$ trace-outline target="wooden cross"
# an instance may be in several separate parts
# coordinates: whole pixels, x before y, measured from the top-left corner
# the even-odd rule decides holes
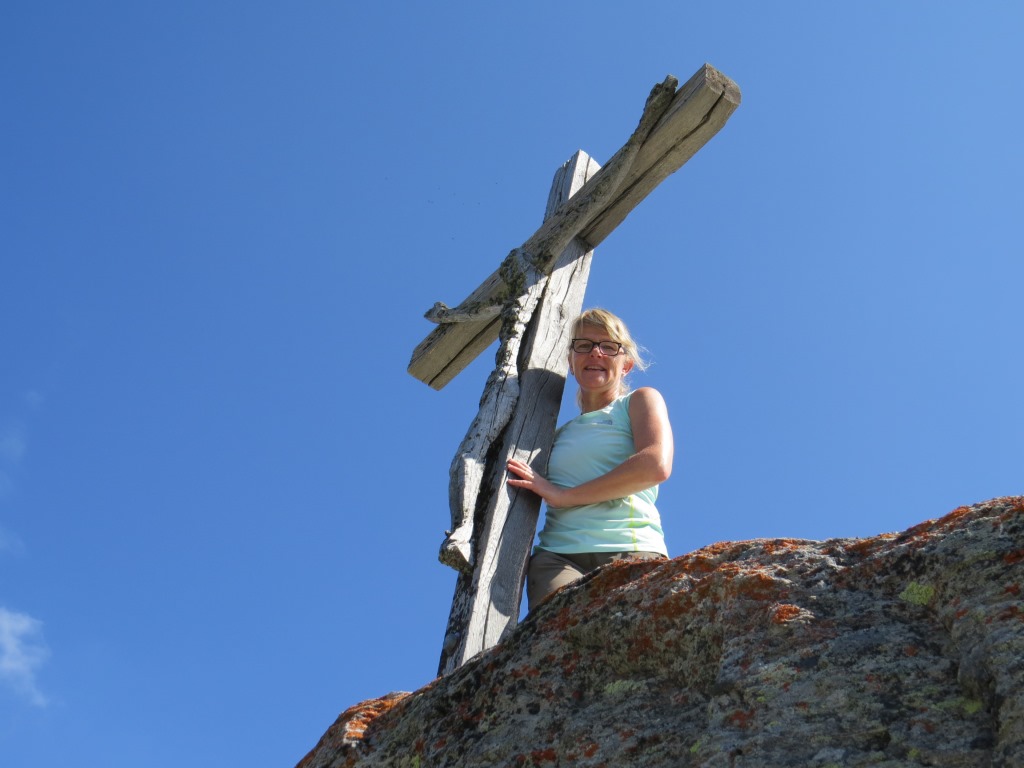
[[[435,389],[441,389],[498,338],[495,370],[488,377],[478,412],[450,467],[449,499],[452,523],[438,557],[459,572],[441,655],[439,674],[447,674],[475,655],[501,641],[517,624],[527,563],[541,504],[537,495],[505,485],[507,460],[518,457],[543,471],[551,446],[565,382],[568,322],[581,311],[593,250],[660,182],[677,170],[717,133],[741,102],[737,84],[706,64],[680,88],[672,75],[652,89],[635,132],[603,168],[580,151],[556,172],[542,226],[524,244],[510,252],[498,269],[455,309],[438,302],[425,316],[438,325],[413,352],[408,371]]]

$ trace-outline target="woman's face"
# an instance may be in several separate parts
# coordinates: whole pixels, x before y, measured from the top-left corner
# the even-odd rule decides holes
[[[604,355],[596,344],[589,353],[570,352],[570,371],[576,379],[583,392],[598,392],[607,390],[618,397],[623,379],[633,367],[633,361],[623,349],[615,356]],[[583,324],[575,337],[597,342],[606,341],[619,341],[608,334],[606,330],[599,326]]]

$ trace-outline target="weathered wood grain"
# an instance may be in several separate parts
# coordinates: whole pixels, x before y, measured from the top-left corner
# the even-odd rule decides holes
[[[440,675],[450,672],[478,653],[502,640],[517,624],[527,562],[541,503],[537,495],[507,486],[506,462],[515,456],[543,470],[550,454],[567,369],[568,323],[581,310],[593,249],[665,178],[680,167],[719,130],[739,103],[739,89],[727,78],[706,65],[681,88],[671,75],[651,90],[636,130],[602,169],[581,151],[556,174],[542,226],[524,244],[508,253],[498,270],[456,308],[437,303],[425,316],[440,326],[416,348],[408,370],[435,388],[441,388],[497,337],[500,342],[493,371],[486,382],[478,413],[452,461],[448,496],[453,524],[440,548],[439,559],[459,571],[439,666]]]
[[[611,160],[569,201],[565,201],[524,244],[510,253],[506,260],[530,260],[543,271],[549,271],[556,256],[577,236],[594,249],[658,184],[681,167],[722,128],[740,102],[740,92],[735,83],[706,63],[680,89],[672,76],[654,87],[647,101],[638,128]],[[493,308],[503,304],[520,286],[510,286],[500,267],[453,310],[438,302],[425,316],[440,324],[415,349],[408,367],[409,372],[435,389],[441,389],[498,337],[500,325]]]
[[[453,529],[441,547],[440,560],[460,570],[439,665],[440,675],[452,671],[474,655],[500,641],[518,622],[526,564],[537,523],[540,501],[537,495],[506,486],[505,464],[513,455],[539,466],[546,464],[553,438],[567,370],[568,322],[581,311],[592,253],[578,238],[565,247],[548,276],[535,268],[525,278],[524,291],[512,308],[503,312],[502,343],[495,372],[489,377],[479,412],[453,462],[450,483]],[[598,164],[580,151],[556,173],[546,213],[550,214],[598,171]]]

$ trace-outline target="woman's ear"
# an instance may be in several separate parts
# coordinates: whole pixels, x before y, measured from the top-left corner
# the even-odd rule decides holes
[[[627,374],[633,369],[635,362],[632,358],[628,358],[624,363],[623,368],[623,375]]]

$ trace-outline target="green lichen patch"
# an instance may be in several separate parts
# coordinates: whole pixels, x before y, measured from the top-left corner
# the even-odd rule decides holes
[[[916,605],[927,606],[931,601],[935,593],[934,587],[916,582],[911,582],[899,596],[902,600]]]
[[[604,686],[603,691],[604,695],[617,696],[624,696],[632,694],[645,689],[646,686],[642,683],[634,680],[616,680]]]

